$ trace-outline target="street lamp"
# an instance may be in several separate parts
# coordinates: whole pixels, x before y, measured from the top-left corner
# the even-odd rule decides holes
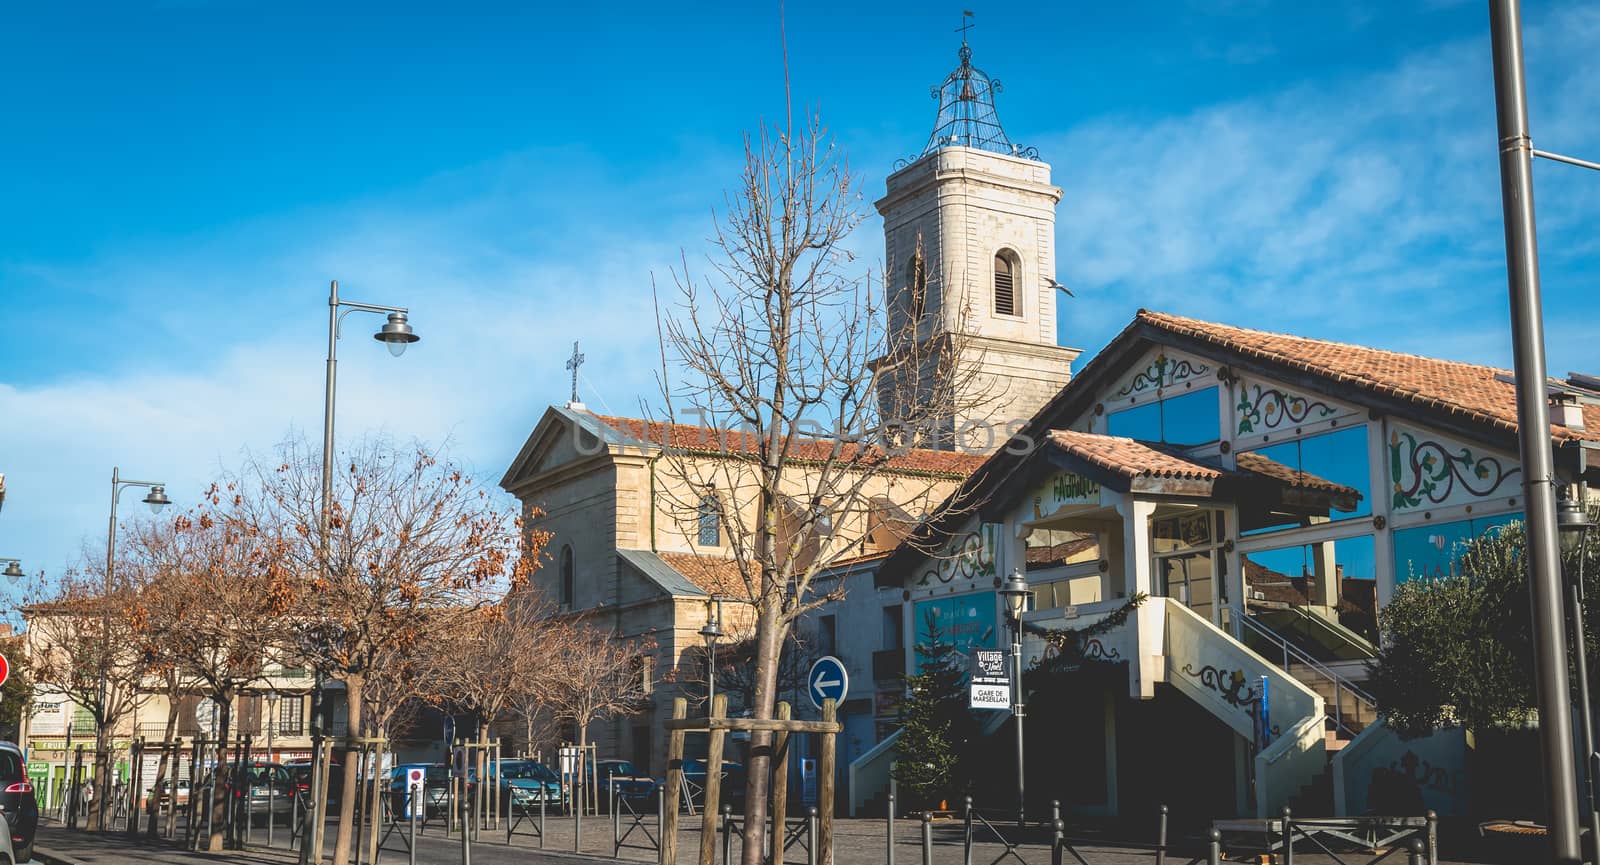
[[[699,632],[706,644],[708,653],[707,671],[708,677],[708,699],[707,710],[709,715],[715,694],[715,677],[716,673],[715,656],[715,647],[717,642],[723,635],[720,625],[721,615],[720,599],[713,598],[707,602],[707,619],[706,623]],[[713,616],[713,602],[715,606],[715,613]]]
[[[119,467],[114,466],[111,485],[110,513],[108,527],[108,538],[104,579],[104,608],[102,640],[101,677],[99,685],[100,729],[97,734],[95,774],[99,777],[101,760],[106,758],[105,747],[109,742],[109,732],[105,730],[108,672],[106,668],[110,646],[110,597],[113,591],[114,579],[115,543],[117,524],[117,508],[121,493],[128,488],[147,488],[148,492],[143,501],[154,515],[172,503],[165,493],[164,483],[122,479]],[[96,804],[93,822],[94,828],[99,829],[103,824],[103,818]]]
[[[374,339],[385,344],[393,356],[399,357],[410,344],[417,342],[420,338],[409,324],[407,308],[346,301],[339,298],[337,279],[330,282],[328,348],[326,367],[324,433],[322,457],[322,504],[320,526],[326,544],[326,520],[331,504],[332,464],[337,366],[336,350],[343,318],[353,312],[367,312],[387,315],[387,322],[373,335]]]
[[[1579,485],[1567,487],[1567,496],[1558,501],[1556,517],[1562,563],[1575,562],[1570,572],[1566,573],[1568,617],[1578,689],[1581,744],[1584,752],[1586,791],[1588,798],[1591,838],[1600,839],[1600,776],[1600,755],[1596,751],[1594,739],[1594,721],[1589,687],[1583,603],[1584,599],[1583,568],[1589,530],[1592,526],[1584,507]]]
[[[19,559],[11,558],[0,558],[0,562],[6,562],[7,565],[3,573],[5,577],[9,578],[14,586],[24,575]]]
[[[1020,571],[1015,569],[998,591],[1006,606],[1013,631],[1012,656],[1012,666],[1013,714],[1015,719],[1017,767],[1017,811],[1019,828],[1025,824],[1025,782],[1023,730],[1024,710],[1021,681],[1022,665],[1022,618],[1029,592],[1028,584]]]

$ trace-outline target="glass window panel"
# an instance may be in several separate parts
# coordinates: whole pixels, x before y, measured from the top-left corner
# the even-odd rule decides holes
[[[1524,519],[1521,511],[1477,519],[1437,524],[1429,524],[1397,530],[1393,534],[1395,565],[1395,580],[1397,584],[1413,579],[1431,579],[1458,574],[1457,565],[1462,545],[1482,534]]]
[[[1354,537],[1247,553],[1244,557],[1247,608],[1253,617],[1319,660],[1353,659],[1369,656],[1376,632],[1375,540],[1370,534]]]
[[[1300,470],[1308,483],[1314,483],[1317,478],[1345,488],[1331,497],[1329,518],[1336,520],[1370,515],[1370,466],[1366,426],[1357,426],[1300,440],[1301,452]]]
[[[1203,617],[1210,619],[1212,608],[1213,563],[1211,553],[1205,552],[1161,558],[1157,560],[1158,572],[1162,583],[1161,588],[1163,594],[1181,602]]]
[[[1162,410],[1162,441],[1173,444],[1187,446],[1199,445],[1219,440],[1221,427],[1218,388],[1212,387],[1163,400],[1160,405]]]
[[[1250,535],[1286,528],[1371,516],[1370,463],[1367,445],[1367,432],[1364,425],[1240,453],[1238,460],[1240,467],[1272,479],[1274,485],[1239,502],[1241,534]]]
[[[1060,529],[1034,529],[1026,539],[1025,560],[1026,571],[1030,573],[1067,565],[1100,560],[1097,534]]]
[[[1161,441],[1161,408],[1157,402],[1110,413],[1107,419],[1107,430],[1110,435],[1130,438],[1147,441]]]

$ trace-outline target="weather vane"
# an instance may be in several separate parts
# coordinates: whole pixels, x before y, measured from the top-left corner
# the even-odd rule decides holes
[[[586,358],[579,350],[579,343],[575,340],[572,355],[566,362],[565,367],[571,371],[571,403],[579,403],[577,387],[579,368]]]
[[[966,42],[966,32],[976,25],[970,19],[975,18],[974,13],[970,10],[963,10],[963,22],[961,27],[957,28],[955,32],[961,32],[963,37],[963,42]]]

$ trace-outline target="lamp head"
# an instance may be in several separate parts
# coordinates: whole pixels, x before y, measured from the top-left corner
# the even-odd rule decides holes
[[[150,509],[153,514],[159,514],[162,509],[171,504],[170,499],[166,496],[163,485],[155,485],[151,489],[149,494],[142,500]]]
[[[700,629],[699,633],[706,643],[708,648],[712,647],[723,635],[718,622],[713,619],[709,619],[704,627]]]
[[[1561,549],[1564,555],[1572,555],[1580,549],[1586,534],[1593,526],[1581,501],[1575,498],[1562,498],[1557,505],[1557,524]]]
[[[1006,605],[1011,618],[1015,621],[1020,621],[1029,593],[1028,584],[1020,571],[1014,570],[998,591]]]
[[[11,560],[2,573],[14,583],[23,578],[24,574],[19,561]]]
[[[409,344],[419,341],[420,337],[416,335],[408,322],[408,315],[403,312],[390,312],[387,317],[387,323],[374,335],[375,339],[386,344],[391,354],[397,357],[403,354]]]

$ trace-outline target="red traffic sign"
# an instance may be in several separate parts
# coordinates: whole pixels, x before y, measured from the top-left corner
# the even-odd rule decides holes
[[[9,678],[9,663],[3,654],[0,654],[0,685],[3,685],[5,681]]]

